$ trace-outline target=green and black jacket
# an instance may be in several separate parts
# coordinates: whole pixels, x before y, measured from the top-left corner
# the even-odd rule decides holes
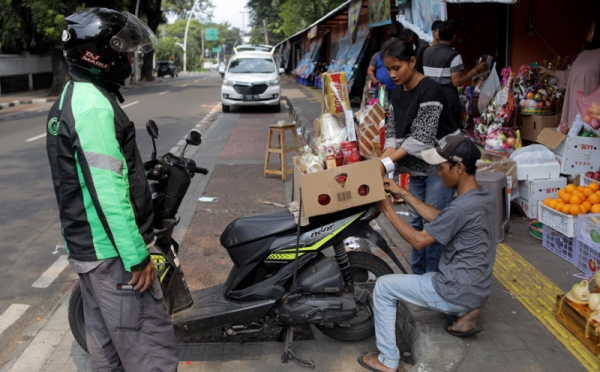
[[[114,99],[113,94],[119,94],[112,84],[104,84],[93,76],[72,68],[70,72],[72,79],[66,86],[60,98],[55,102],[50,111],[47,124],[47,149],[64,237],[69,255],[78,261],[93,261],[120,257],[127,271],[141,269],[150,261],[146,244],[151,243],[154,237],[152,226],[153,212],[151,195],[143,167],[143,163],[135,141],[135,127]]]

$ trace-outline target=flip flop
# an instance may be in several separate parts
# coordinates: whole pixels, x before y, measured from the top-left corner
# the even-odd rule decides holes
[[[370,352],[362,354],[358,357],[358,363],[364,368],[370,371],[375,372],[385,372],[381,370],[374,367],[374,365],[372,361],[372,356],[376,354],[378,354],[374,352]],[[368,364],[363,361],[364,355],[368,355]],[[395,371],[398,372],[398,370]]]
[[[475,326],[472,330],[465,332],[461,332],[450,330],[449,327],[456,324],[457,323],[451,321],[446,324],[445,328],[446,332],[453,336],[462,338],[472,336],[483,331],[484,330],[482,326],[477,322]]]

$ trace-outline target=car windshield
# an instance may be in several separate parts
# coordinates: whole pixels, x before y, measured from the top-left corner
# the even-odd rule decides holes
[[[228,73],[271,73],[275,72],[275,68],[274,64],[272,60],[267,58],[241,58],[232,61],[229,67]]]

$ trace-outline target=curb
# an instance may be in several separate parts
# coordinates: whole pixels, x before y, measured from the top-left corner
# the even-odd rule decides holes
[[[302,137],[305,139],[308,146],[312,147],[313,145],[315,134],[313,130],[312,123],[306,117],[302,109],[294,106],[292,100],[285,96],[280,97],[286,100],[289,107],[289,111],[294,120],[297,125],[302,131]]]
[[[17,107],[22,105],[35,104],[40,104],[44,103],[53,102],[55,101],[57,97],[51,97],[49,98],[44,98],[25,100],[17,100],[8,102],[0,103],[0,110],[1,110],[13,107]]]

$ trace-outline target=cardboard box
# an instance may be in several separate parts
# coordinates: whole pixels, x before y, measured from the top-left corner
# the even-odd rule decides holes
[[[512,197],[517,190],[517,163],[512,159],[505,157],[483,153],[481,159],[482,161],[478,162],[477,171],[494,172],[498,172],[506,174],[507,178],[508,191],[509,197]]]
[[[560,164],[562,174],[571,175],[575,175],[589,171],[596,171],[600,166],[600,138],[583,137],[575,136],[568,136],[555,131],[554,129],[544,128],[538,138],[538,142],[548,147],[555,153],[557,160]]]
[[[536,142],[539,134],[541,133],[544,128],[554,128],[558,126],[560,121],[560,115],[521,115],[518,120],[518,123],[521,135],[521,138],[530,141]]]
[[[558,178],[560,175],[560,163],[554,162],[555,163],[541,164],[517,164],[517,178],[520,182],[522,180],[543,179]]]
[[[543,201],[547,198],[557,198],[559,189],[567,186],[567,179],[563,177],[552,179],[539,179],[520,181],[518,183],[520,197],[516,199],[517,202],[526,218],[534,219],[538,217],[538,202]]]
[[[302,217],[307,218],[331,213],[350,208],[377,202],[385,198],[385,193],[379,167],[379,160],[371,159],[314,173],[304,174],[298,167],[299,158],[297,156],[294,160],[294,201],[300,201],[300,188],[302,192]],[[319,195],[327,195],[330,199],[329,203],[323,206],[319,202]],[[359,195],[358,188],[365,185],[368,189],[367,195],[363,196]],[[345,182],[339,182],[339,175],[346,175]]]

